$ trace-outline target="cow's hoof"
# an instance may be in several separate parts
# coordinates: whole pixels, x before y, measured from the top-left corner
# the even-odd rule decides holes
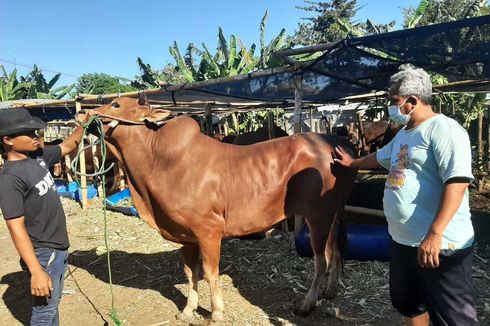
[[[305,307],[301,306],[301,307],[295,309],[294,312],[297,315],[304,317],[310,314],[314,309],[314,305],[310,306],[312,307]]]
[[[337,295],[337,289],[327,288],[323,291],[323,293],[322,297],[326,299],[334,299]]]
[[[223,312],[213,312],[212,315],[212,321],[215,322],[220,322],[224,321],[224,317]]]
[[[194,324],[198,322],[198,318],[193,314],[192,314],[181,312],[175,317],[179,320],[185,322],[189,324]]]

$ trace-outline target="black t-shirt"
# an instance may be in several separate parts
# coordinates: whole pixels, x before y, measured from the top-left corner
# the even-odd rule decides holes
[[[65,214],[53,179],[48,169],[61,159],[61,148],[57,146],[50,146],[33,154],[32,157],[17,161],[6,161],[0,173],[0,206],[5,220],[24,216],[26,229],[35,248],[44,247],[62,250],[69,248]]]

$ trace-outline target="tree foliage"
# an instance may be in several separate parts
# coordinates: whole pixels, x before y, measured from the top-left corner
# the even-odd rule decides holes
[[[298,23],[298,28],[293,35],[288,39],[293,43],[297,45],[308,45],[329,42],[336,42],[341,40],[348,36],[348,34],[338,21],[348,22],[351,24],[357,24],[354,20],[356,14],[359,8],[357,4],[357,0],[331,0],[322,2],[310,1],[304,1],[308,6],[297,6],[298,9],[315,15],[311,17],[302,18],[303,21]]]
[[[33,70],[25,76],[21,76],[17,80],[17,70],[15,69],[10,73],[8,73],[3,66],[0,66],[1,70],[0,81],[0,100],[2,101],[22,99],[60,99],[64,97],[74,88],[74,84],[68,86],[64,86],[53,88],[56,83],[60,78],[60,74],[56,74],[48,83],[45,78],[41,70],[34,64]]]
[[[86,94],[98,94],[119,93],[128,92],[137,90],[138,89],[128,84],[128,81],[123,78],[117,77],[113,77],[107,74],[101,73],[88,73],[83,75],[78,79],[76,87],[76,92]]]
[[[152,87],[164,83],[177,84],[186,82],[187,83],[211,79],[245,74],[257,69],[265,69],[279,66],[283,64],[272,55],[282,49],[290,47],[290,43],[286,39],[286,33],[284,29],[266,45],[265,38],[265,29],[268,16],[267,10],[261,21],[259,29],[260,35],[259,54],[255,54],[257,46],[253,43],[248,49],[239,38],[232,33],[227,40],[221,27],[218,27],[218,43],[214,54],[204,42],[201,49],[191,43],[187,46],[185,52],[181,51],[176,41],[168,48],[175,62],[173,67],[166,65],[166,72],[155,70],[138,58],[138,64],[140,68],[141,74],[133,84],[139,88]]]
[[[490,14],[490,8],[487,0],[422,0],[416,8],[411,7],[403,9],[404,15],[404,28],[409,28],[453,21],[461,19],[473,17]]]
[[[487,0],[421,0],[417,8],[411,7],[404,9],[404,28],[410,28],[446,22],[489,14],[490,12],[490,7]],[[440,95],[433,98],[433,107],[440,107],[446,113],[455,117],[467,128],[471,121],[477,118],[479,113],[484,110],[484,104],[486,100],[486,94],[464,93]],[[466,47],[473,42],[477,42],[474,37],[474,31],[465,29],[458,32],[458,34],[453,36],[448,44],[440,44],[437,46],[446,46],[446,53],[451,53],[462,47]],[[432,74],[432,80],[434,85],[446,84],[448,80],[442,76],[436,74]],[[469,70],[482,68],[469,65],[465,68]]]

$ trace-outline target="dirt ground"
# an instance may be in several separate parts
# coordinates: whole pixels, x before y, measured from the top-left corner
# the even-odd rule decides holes
[[[388,291],[388,263],[347,261],[344,268],[339,295],[333,300],[320,299],[314,312],[306,318],[295,316],[292,311],[307,291],[312,278],[313,259],[299,257],[286,237],[279,235],[265,240],[228,240],[223,243],[220,278],[225,302],[225,321],[219,325],[401,325],[401,319],[391,306]],[[187,290],[179,252],[140,219],[109,211],[107,217],[113,286],[117,316],[124,325],[186,325],[175,319],[175,315],[184,307]],[[65,282],[65,292],[60,307],[62,325],[96,325],[113,324],[110,316],[111,300],[107,269],[107,256],[104,245],[104,220],[100,201],[93,203],[87,211],[82,211],[76,202],[66,199],[62,200],[66,213],[71,244],[68,275]],[[21,271],[16,252],[4,223],[0,223],[0,292],[2,299],[0,306],[0,325],[17,325],[29,323],[30,304],[27,274]],[[486,195],[473,195],[471,201],[475,218],[477,241],[474,269],[478,315],[482,324],[490,322],[490,201],[488,191]],[[210,315],[209,287],[202,279],[199,283],[200,300],[195,324],[203,324]]]

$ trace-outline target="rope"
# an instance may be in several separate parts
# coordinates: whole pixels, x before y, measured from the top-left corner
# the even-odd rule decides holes
[[[104,242],[107,252],[108,277],[110,286],[111,300],[111,311],[110,316],[114,323],[119,326],[122,323],[118,320],[114,302],[114,294],[113,290],[112,277],[110,253],[107,237],[107,211],[105,202],[106,196],[105,186],[106,186],[105,174],[114,166],[113,162],[108,169],[104,169],[107,151],[106,144],[104,140],[104,131],[103,124],[100,118],[94,115],[90,117],[87,123],[83,125],[82,141],[80,142],[76,156],[72,163],[72,171],[74,172],[77,185],[81,188],[79,181],[77,176],[90,176],[97,177],[102,184],[103,211],[104,219]],[[80,156],[84,155],[85,149],[100,145],[101,153],[101,160],[99,170],[91,174],[83,174],[77,171]],[[86,146],[83,145],[83,139],[89,132],[88,130],[92,123],[95,125],[98,132],[98,140],[93,143]]]

